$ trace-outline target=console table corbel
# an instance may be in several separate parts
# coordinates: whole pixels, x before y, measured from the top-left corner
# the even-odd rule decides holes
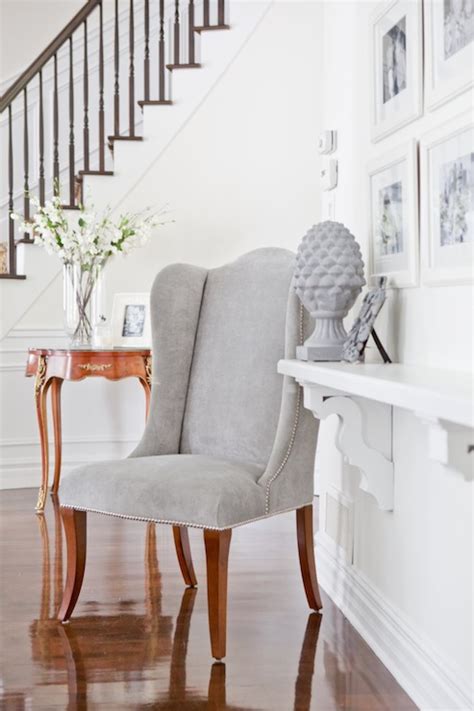
[[[304,389],[304,404],[319,420],[335,413],[340,421],[337,442],[338,448],[349,463],[357,467],[361,473],[360,488],[374,496],[380,509],[393,510],[394,466],[391,449],[394,406],[411,411],[428,428],[427,453],[430,458],[440,463],[465,472],[470,469],[473,446],[474,411],[472,405],[472,375],[466,373],[398,364],[370,364],[320,363],[286,359],[279,362],[277,372],[294,378]]]
[[[26,377],[35,376],[34,392],[41,447],[42,477],[36,507],[37,514],[43,512],[48,488],[49,466],[49,451],[47,425],[47,393],[51,389],[52,414],[54,434],[55,457],[52,493],[57,494],[60,481],[62,448],[61,429],[61,411],[60,394],[64,380],[79,381],[89,377],[103,377],[109,380],[119,380],[129,377],[136,377],[144,388],[146,400],[146,415],[148,415],[151,387],[151,351],[147,349],[111,349],[107,350],[95,349],[52,349],[30,348],[28,354]]]

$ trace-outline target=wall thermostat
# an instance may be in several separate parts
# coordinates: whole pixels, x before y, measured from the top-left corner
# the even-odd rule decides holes
[[[337,185],[338,177],[338,161],[335,159],[329,159],[323,167],[320,174],[321,178],[321,188],[326,191],[334,189]]]
[[[327,130],[320,133],[318,141],[318,150],[320,154],[327,154],[331,153],[335,151],[337,146],[337,132],[332,130]]]

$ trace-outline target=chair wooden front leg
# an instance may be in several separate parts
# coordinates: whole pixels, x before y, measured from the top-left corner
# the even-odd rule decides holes
[[[313,520],[313,505],[308,505],[296,510],[297,528],[297,534],[299,558],[304,587],[306,595],[310,608],[317,611],[321,609],[322,605],[317,578],[314,551]]]
[[[176,551],[181,572],[183,576],[186,585],[190,587],[197,587],[197,580],[193,565],[189,540],[188,528],[181,526],[173,526],[173,533]]]
[[[212,656],[219,661],[226,655],[226,632],[227,598],[228,559],[232,530],[228,529],[223,531],[206,530],[204,532],[204,538],[206,553],[209,622]]]
[[[86,557],[86,544],[87,516],[86,512],[64,507],[61,507],[61,512],[66,539],[67,549],[67,570],[66,581],[61,604],[58,614],[58,619],[62,622],[68,621],[75,607],[82,585],[85,567]]]

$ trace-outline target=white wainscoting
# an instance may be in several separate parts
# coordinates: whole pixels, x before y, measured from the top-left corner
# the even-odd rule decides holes
[[[319,581],[322,587],[418,706],[424,711],[453,711],[457,709],[467,711],[472,708],[470,689],[459,672],[434,645],[421,635],[412,622],[372,585],[370,581],[347,560],[347,555],[323,531],[316,534],[316,551]]]
[[[142,389],[134,378],[118,382],[109,382],[102,378],[90,378],[78,383],[65,383],[62,390],[63,418],[63,473],[75,466],[90,462],[125,457],[134,448],[140,437],[143,428],[145,403]],[[0,441],[0,489],[35,487],[39,484],[41,472],[41,459],[34,400],[34,378],[25,378],[25,368],[28,346],[50,347],[64,345],[61,329],[14,329],[0,344],[0,384],[1,394],[0,413],[2,437]],[[54,458],[52,430],[50,421],[50,478],[52,477]]]

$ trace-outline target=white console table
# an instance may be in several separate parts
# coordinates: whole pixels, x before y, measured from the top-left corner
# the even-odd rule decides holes
[[[383,453],[367,443],[367,428],[366,413],[359,398],[382,403],[387,407],[387,417],[383,418],[387,432],[387,438],[391,443],[393,407],[403,408],[412,412],[429,426],[428,456],[444,464],[448,464],[449,450],[448,430],[454,427],[474,428],[473,377],[469,374],[422,367],[394,364],[360,364],[303,362],[298,360],[281,360],[278,365],[278,372],[292,377],[304,387],[304,404],[319,420],[334,414],[339,416],[341,423],[338,438],[338,447],[349,462],[360,469],[362,476],[360,487],[374,496],[380,508],[386,510],[393,510],[393,463],[391,454]]]

